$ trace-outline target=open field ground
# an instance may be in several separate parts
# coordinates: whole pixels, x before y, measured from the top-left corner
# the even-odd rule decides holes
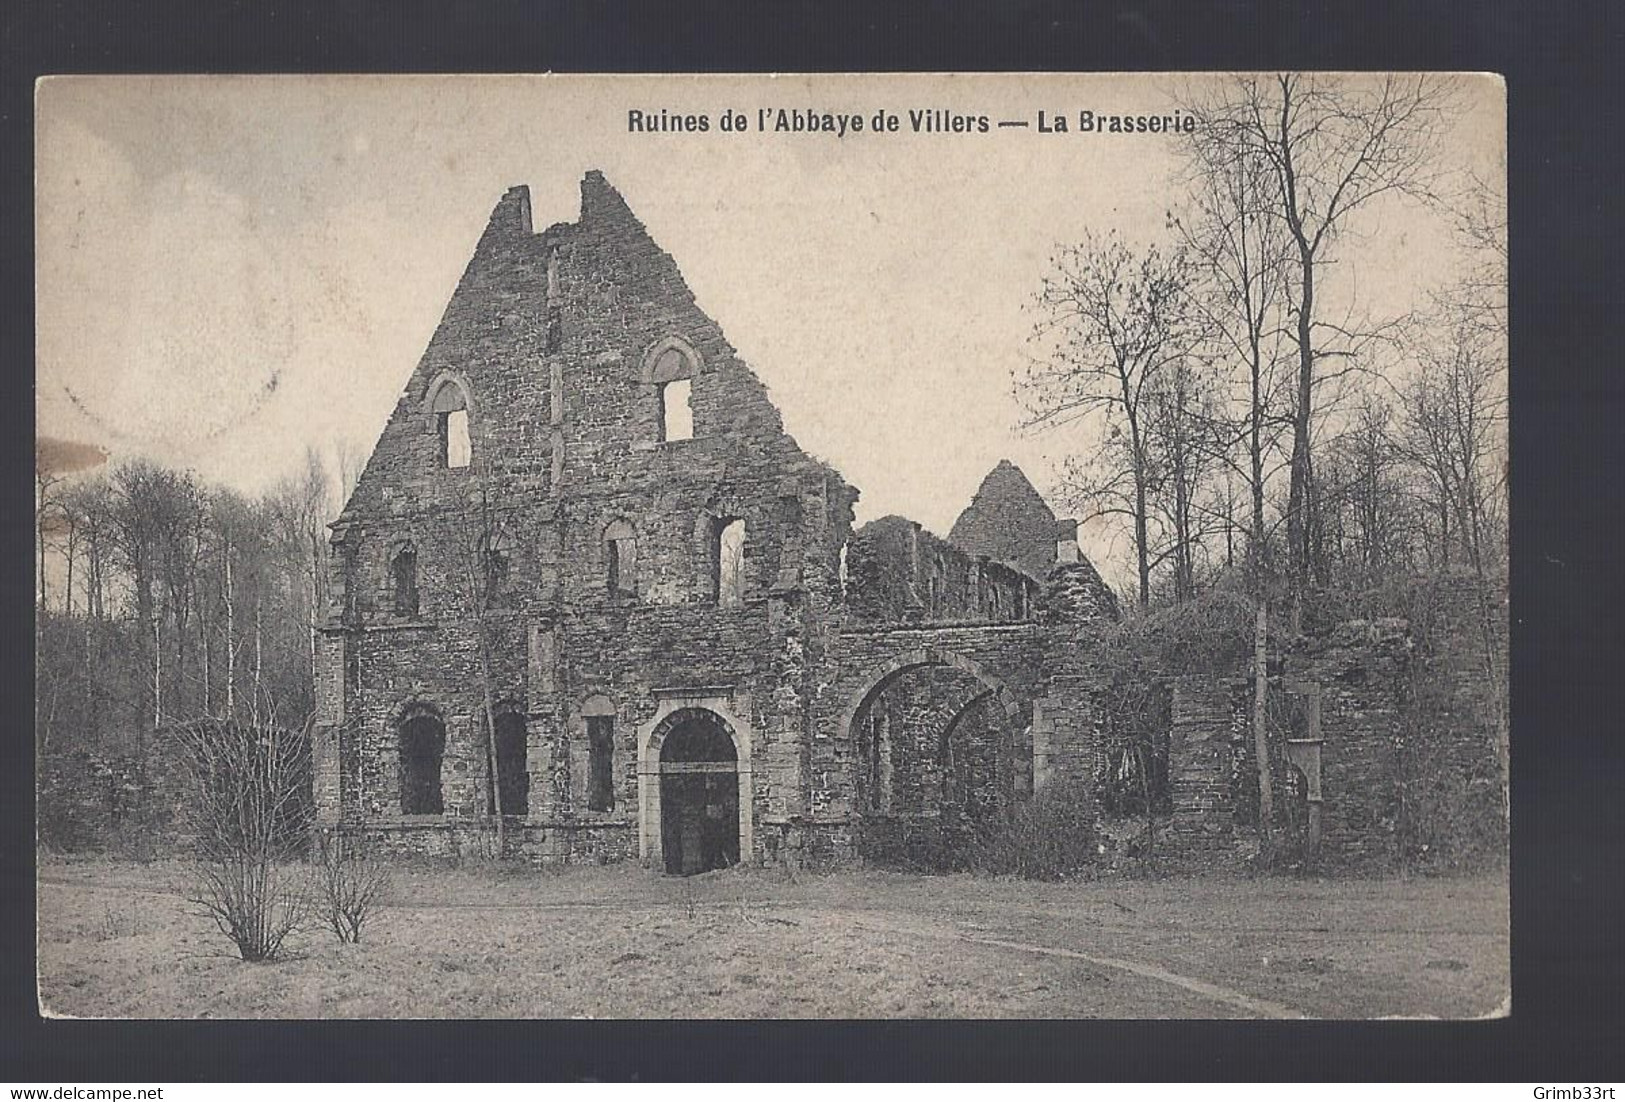
[[[742,869],[679,881],[632,866],[566,868],[401,866],[384,907],[357,945],[342,945],[314,926],[291,941],[287,960],[251,966],[184,900],[180,865],[42,859],[39,890],[39,971],[43,1007],[64,1015],[130,1017],[1033,1017],[1480,1016],[1504,1007],[1510,979],[1505,878],[1412,880],[1164,879],[1051,884],[865,871],[825,875]]]

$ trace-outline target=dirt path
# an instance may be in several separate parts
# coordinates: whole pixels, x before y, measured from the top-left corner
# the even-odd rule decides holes
[[[1000,948],[1038,955],[1070,959],[1128,972],[1137,976],[1162,982],[1242,1010],[1252,1016],[1289,1019],[1313,1017],[1305,1012],[1269,1000],[1259,999],[1231,989],[1135,961],[1028,943],[974,935],[966,932],[888,922],[876,923],[871,917],[853,923],[858,929],[931,939],[957,941]]]

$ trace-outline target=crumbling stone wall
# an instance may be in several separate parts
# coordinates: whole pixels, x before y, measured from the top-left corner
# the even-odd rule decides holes
[[[846,607],[851,614],[871,621],[1016,622],[1035,618],[1043,587],[1022,571],[984,556],[974,555],[938,537],[905,517],[890,516],[868,523],[854,533],[846,553]]]
[[[1173,804],[1172,845],[1183,856],[1212,856],[1229,851],[1234,839],[1234,819],[1230,785],[1233,720],[1235,713],[1235,694],[1225,679],[1210,675],[1187,675],[1174,678],[1172,688],[1169,769]]]
[[[719,686],[747,723],[758,767],[750,800],[760,818],[788,822],[806,813],[810,780],[805,769],[806,693],[822,643],[814,626],[839,599],[838,554],[849,535],[855,490],[788,438],[763,387],[695,303],[673,261],[654,243],[614,189],[595,172],[583,181],[580,221],[532,232],[527,190],[514,188],[498,204],[423,359],[410,380],[333,534],[334,603],[324,635],[318,792],[325,816],[364,825],[412,848],[443,852],[456,843],[456,825],[481,819],[487,786],[480,640],[483,623],[494,697],[526,718],[530,809],[513,828],[513,846],[537,859],[619,857],[638,852],[638,730],[653,717],[658,690]],[[443,815],[402,815],[399,797],[399,725],[409,707],[430,708],[446,723]],[[614,702],[614,808],[587,810],[584,701],[600,695]],[[676,348],[689,375],[693,439],[664,441],[654,356]],[[431,401],[448,379],[466,393],[474,462],[465,469],[444,466]],[[744,520],[743,600],[726,606],[717,597],[715,536],[722,521]],[[620,520],[636,532],[636,577],[626,594],[609,587],[607,529]],[[391,560],[408,543],[416,551],[418,608],[404,613],[393,606]],[[506,585],[481,613],[482,549],[495,537],[507,551]]]
[[[186,814],[193,795],[194,781],[174,732],[162,728],[148,734],[140,743],[121,750],[60,749],[48,746],[37,761],[37,840],[49,847],[66,851],[108,851],[150,856],[174,851],[189,843],[191,828]]]
[[[1064,532],[1055,515],[1019,467],[1007,460],[1001,460],[982,482],[968,507],[961,513],[949,533],[949,540],[972,554],[1014,564],[1035,579],[1044,580],[1057,560],[1057,544]],[[1066,532],[1075,536],[1076,523],[1067,522]]]
[[[1091,566],[1068,559],[1064,593],[1038,624],[1044,572],[1056,561],[1057,530],[1046,505],[1020,504],[1039,546],[1000,543],[1024,568],[939,540],[902,517],[851,530],[857,491],[788,436],[763,386],[695,303],[677,268],[600,174],[586,176],[578,221],[534,232],[526,188],[512,188],[498,204],[332,535],[328,613],[320,641],[314,787],[321,819],[418,851],[443,853],[491,843],[485,702],[524,721],[529,806],[509,809],[508,848],[536,860],[610,860],[649,852],[648,788],[660,765],[645,759],[663,700],[716,701],[736,746],[752,860],[840,863],[857,855],[862,813],[851,717],[878,680],[918,666],[969,675],[984,698],[936,699],[936,673],[926,675],[928,701],[886,697],[920,728],[953,723],[978,748],[1002,740],[1000,791],[1031,792],[1039,697],[1053,706],[1045,725],[1050,767],[1070,770],[1091,745],[1073,683],[1046,685],[1045,654],[1074,645],[1065,625],[1116,608]],[[439,813],[408,813],[402,802],[402,723],[419,715],[444,725]],[[612,723],[611,808],[588,807],[591,721]],[[693,439],[666,439],[662,387],[687,382]],[[724,589],[718,532],[728,523],[744,522],[739,594]],[[448,465],[445,411],[466,412],[473,461]],[[906,783],[930,784],[924,755]]]
[[[1399,752],[1402,739],[1407,673],[1413,645],[1405,621],[1389,620],[1345,622],[1326,638],[1308,640],[1286,660],[1286,680],[1316,686],[1320,701],[1320,730],[1323,738],[1321,786],[1325,796],[1321,860],[1332,866],[1387,864],[1393,862],[1399,821],[1399,787],[1402,776]]]
[[[133,754],[101,754],[77,750],[64,754],[46,754],[39,763],[37,818],[39,841],[49,848],[65,851],[119,851],[133,847],[160,850],[176,844],[184,791],[178,776],[167,776],[165,769],[152,769],[144,758]]]

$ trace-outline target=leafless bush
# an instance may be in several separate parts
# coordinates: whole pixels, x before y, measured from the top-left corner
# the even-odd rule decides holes
[[[298,860],[309,834],[310,721],[298,731],[207,720],[180,727],[178,733],[192,782],[187,816],[196,847],[187,875],[188,897],[234,943],[244,961],[267,961],[277,958],[287,937],[309,919],[310,899],[306,875]]]
[[[376,912],[391,883],[391,867],[385,858],[363,838],[333,831],[323,835],[318,844],[316,870],[326,923],[341,943],[358,943],[363,927]]]

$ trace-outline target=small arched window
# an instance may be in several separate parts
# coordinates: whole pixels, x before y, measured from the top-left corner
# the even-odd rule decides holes
[[[638,591],[637,537],[635,529],[625,519],[617,519],[606,528],[604,538],[608,589],[613,594],[636,596]]]
[[[650,379],[657,393],[658,439],[663,442],[687,440],[693,438],[692,381],[696,366],[691,356],[682,347],[668,346],[656,356],[650,369]]]
[[[499,529],[481,540],[480,556],[482,565],[483,603],[488,607],[498,604],[508,591],[510,582],[512,549],[512,541],[504,530]]]
[[[392,605],[395,614],[406,616],[417,616],[419,609],[419,599],[417,581],[417,557],[415,549],[410,543],[396,549],[391,561]]]
[[[448,379],[435,391],[431,406],[438,434],[440,466],[448,468],[465,468],[471,464],[472,447],[469,429],[467,396],[460,385]]]
[[[713,524],[712,565],[713,569],[714,597],[719,606],[736,607],[743,604],[745,587],[745,546],[746,534],[745,521],[741,518],[717,518]]]

